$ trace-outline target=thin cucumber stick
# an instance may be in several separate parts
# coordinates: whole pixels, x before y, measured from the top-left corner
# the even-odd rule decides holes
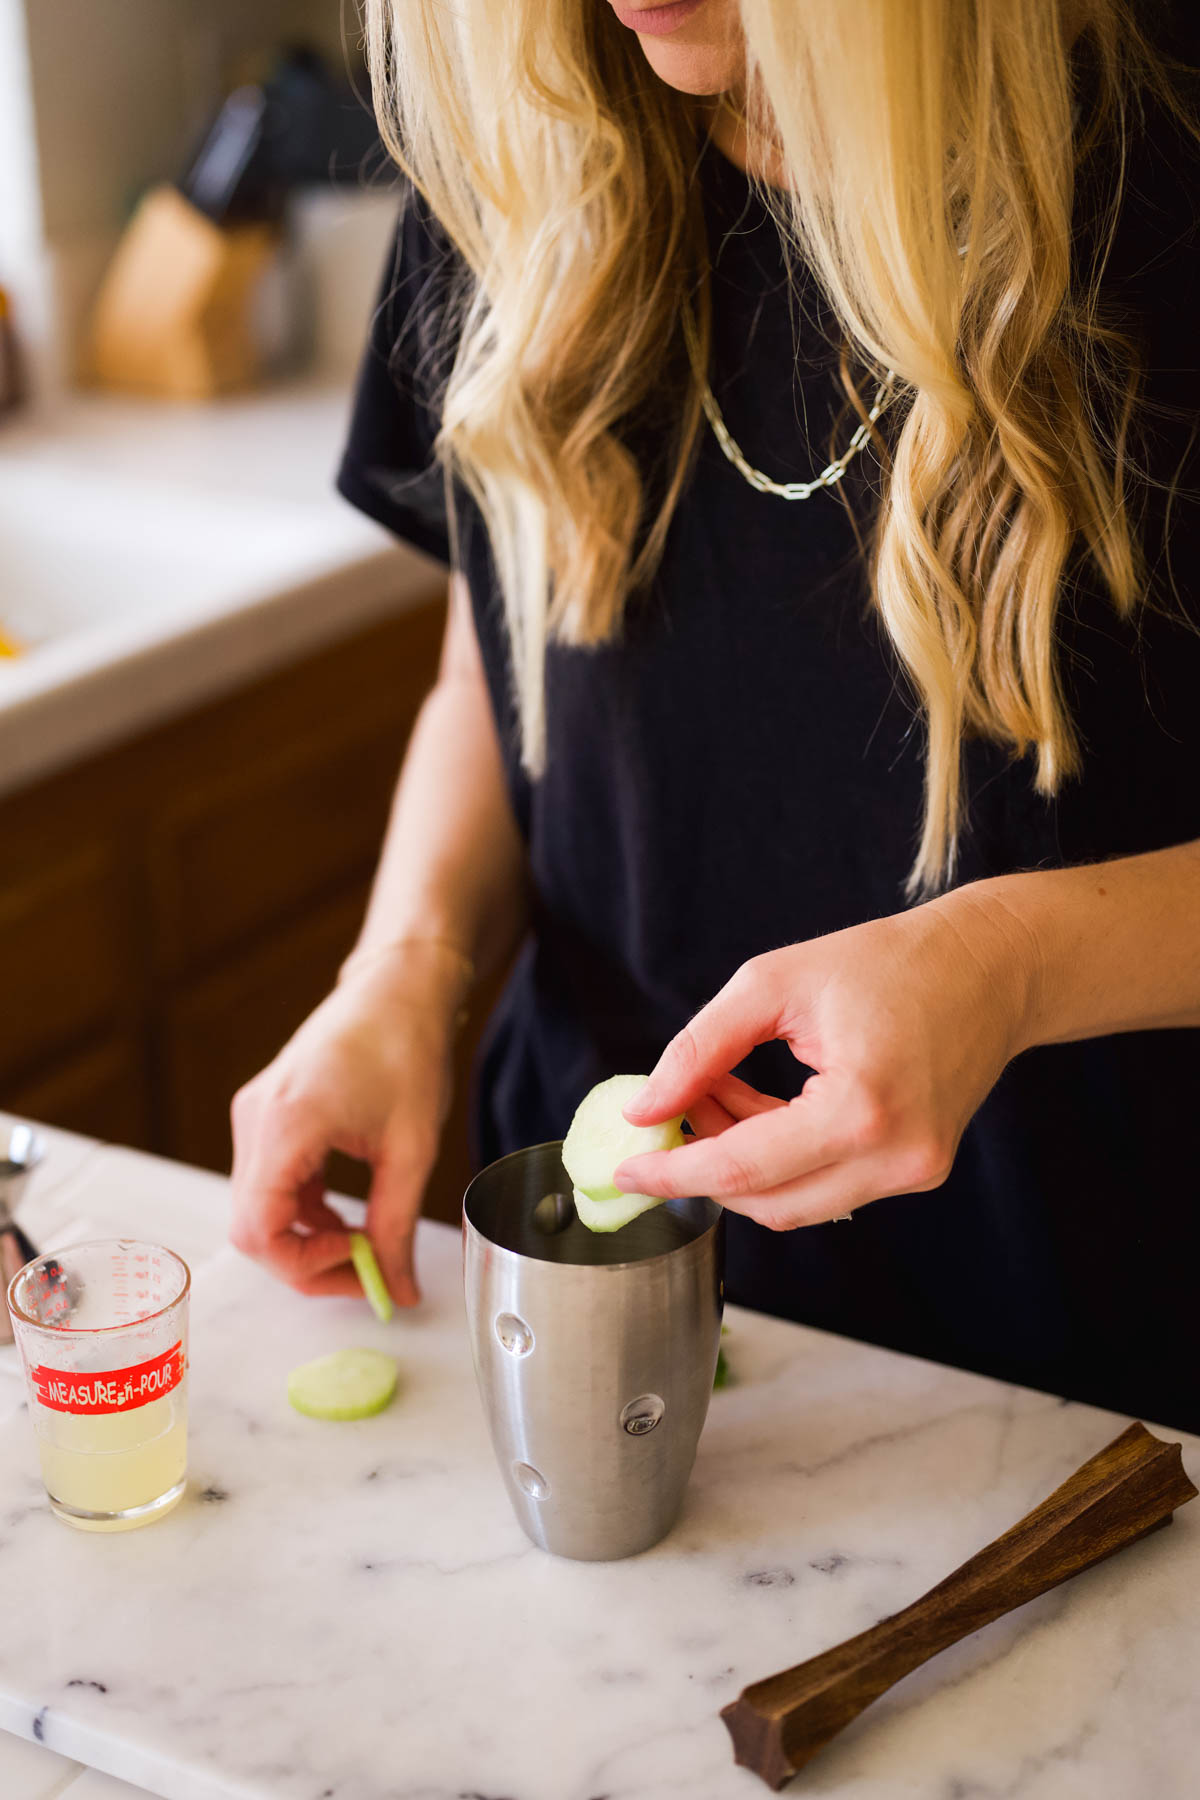
[[[383,1278],[375,1253],[367,1236],[360,1232],[351,1232],[351,1253],[352,1261],[366,1297],[378,1319],[386,1324],[393,1316],[394,1305]]]

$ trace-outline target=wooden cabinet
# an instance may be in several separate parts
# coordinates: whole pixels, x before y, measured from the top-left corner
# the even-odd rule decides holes
[[[0,802],[0,839],[9,849],[0,870],[0,1106],[60,1125],[222,1170],[230,1166],[229,1103],[233,1090],[265,1063],[325,993],[358,931],[400,761],[417,711],[435,675],[445,611],[444,593],[430,601]],[[457,1221],[467,1163],[460,1106],[427,1201],[431,1214]],[[477,1029],[461,1040],[462,1085]]]
[[[161,1110],[173,1154],[185,1161],[211,1166],[228,1157],[230,1095],[268,1062],[300,1021],[328,991],[360,925],[362,900],[357,893],[332,900],[289,922],[266,941],[229,958],[222,966],[179,985],[167,1019],[159,1066],[162,1087]]]
[[[65,1055],[32,1080],[4,1086],[3,1103],[7,1110],[118,1143],[149,1147],[151,1142],[145,1048],[135,1037],[109,1036],[77,1053]]]
[[[4,971],[4,994],[0,1012],[0,1067],[12,1070],[51,1056],[62,1045],[109,1025],[123,1009],[124,938],[122,913],[125,888],[116,847],[105,843],[92,826],[68,835],[44,861],[27,859],[18,830],[3,833],[11,851],[0,875],[0,958]]]

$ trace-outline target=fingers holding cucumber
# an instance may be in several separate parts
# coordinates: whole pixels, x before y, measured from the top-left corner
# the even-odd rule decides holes
[[[651,1207],[662,1203],[658,1197],[625,1192],[613,1183],[613,1172],[621,1162],[635,1155],[680,1147],[686,1142],[681,1129],[682,1116],[643,1128],[629,1123],[623,1109],[644,1084],[645,1076],[618,1074],[592,1088],[577,1109],[563,1144],[562,1162],[573,1184],[576,1210],[581,1222],[590,1230],[604,1232],[619,1230]]]

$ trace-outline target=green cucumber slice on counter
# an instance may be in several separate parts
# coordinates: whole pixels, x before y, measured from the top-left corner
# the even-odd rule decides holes
[[[573,1199],[577,1215],[582,1223],[591,1231],[601,1233],[619,1230],[641,1214],[661,1204],[661,1197],[630,1193],[621,1193],[619,1199],[595,1201],[577,1188],[573,1188]]]
[[[629,1218],[646,1209],[646,1196],[628,1196],[612,1183],[613,1172],[621,1162],[635,1155],[680,1147],[685,1141],[680,1128],[682,1116],[649,1127],[635,1126],[626,1121],[621,1110],[644,1084],[645,1076],[617,1075],[597,1085],[585,1097],[577,1109],[563,1144],[562,1161],[575,1189],[592,1202],[641,1201]],[[615,1224],[600,1229],[618,1229]]]
[[[398,1369],[393,1358],[375,1349],[362,1348],[337,1351],[298,1366],[289,1373],[287,1385],[288,1399],[293,1408],[306,1416],[322,1420],[343,1421],[366,1418],[382,1411],[392,1400],[397,1387]]]
[[[362,1232],[351,1232],[350,1237],[352,1262],[361,1284],[366,1298],[380,1321],[386,1323],[393,1317],[394,1306],[369,1239]]]

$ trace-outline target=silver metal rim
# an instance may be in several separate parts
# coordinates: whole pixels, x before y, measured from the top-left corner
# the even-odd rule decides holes
[[[478,1183],[494,1171],[509,1163],[533,1157],[542,1152],[550,1152],[561,1156],[562,1140],[524,1147],[496,1160],[473,1178],[464,1195],[462,1217],[462,1230],[483,1245],[493,1254],[518,1261],[525,1261],[520,1253],[495,1242],[469,1216],[468,1207],[472,1193]],[[651,1255],[627,1261],[595,1264],[562,1262],[554,1265],[563,1270],[571,1270],[592,1276],[601,1276],[611,1272],[650,1267],[669,1257],[679,1257],[697,1253],[720,1228],[724,1210],[715,1202],[717,1209],[715,1218],[709,1226],[686,1244],[666,1248]],[[702,1200],[708,1196],[693,1196]]]

